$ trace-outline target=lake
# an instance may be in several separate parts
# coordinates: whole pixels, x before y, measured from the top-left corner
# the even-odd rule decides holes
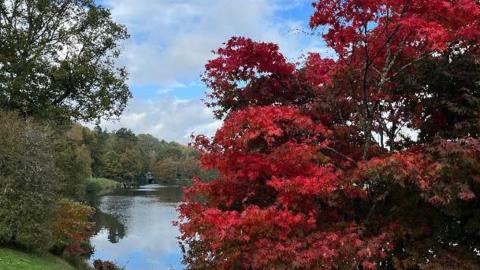
[[[109,260],[128,270],[146,270],[183,269],[181,262],[182,255],[176,238],[179,234],[178,230],[172,223],[177,217],[176,207],[181,199],[182,192],[180,187],[167,187],[156,185],[147,185],[134,189],[120,190],[112,194],[100,197],[97,202],[99,210],[95,216],[96,223],[95,234],[90,240],[95,250],[90,259],[92,261],[96,259]]]

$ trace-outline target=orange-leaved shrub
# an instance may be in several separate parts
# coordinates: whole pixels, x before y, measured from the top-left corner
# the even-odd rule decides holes
[[[65,253],[69,255],[84,255],[90,251],[89,240],[91,230],[94,224],[89,219],[94,212],[93,208],[78,202],[76,202],[66,199],[62,199],[57,202],[55,219],[52,227],[53,241],[53,245],[52,249],[55,253],[60,254]]]

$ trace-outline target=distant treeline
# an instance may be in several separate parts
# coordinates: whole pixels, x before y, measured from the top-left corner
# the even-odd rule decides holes
[[[109,178],[118,181],[139,184],[149,183],[146,175],[150,172],[157,183],[164,184],[189,184],[193,176],[198,176],[206,180],[214,177],[215,173],[201,170],[199,166],[198,158],[198,154],[195,149],[175,142],[167,142],[156,138],[148,134],[143,134],[135,135],[131,130],[124,128],[112,132],[108,132],[97,126],[92,130],[88,128],[78,125],[74,125],[70,131],[71,136],[81,140],[83,145],[89,153],[90,159],[92,176]]]

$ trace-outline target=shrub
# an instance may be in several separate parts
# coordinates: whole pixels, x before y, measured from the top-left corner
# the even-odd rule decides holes
[[[95,260],[93,264],[95,269],[96,270],[119,270],[122,269],[113,263],[109,261]]]
[[[94,213],[94,209],[90,207],[80,203],[65,199],[62,199],[57,202],[55,220],[52,227],[53,239],[53,245],[52,249],[54,252],[59,254],[66,253],[66,255],[83,255],[87,253],[91,250],[89,243],[89,238],[93,223],[89,221],[89,217]]]
[[[29,249],[45,249],[50,246],[51,232],[51,224],[53,216],[55,197],[55,181],[56,177],[55,168],[55,160],[50,142],[50,132],[48,128],[39,125],[30,120],[21,119],[14,113],[0,112],[0,238],[0,242],[19,245]]]

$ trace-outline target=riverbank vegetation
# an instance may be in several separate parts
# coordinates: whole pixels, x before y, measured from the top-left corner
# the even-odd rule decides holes
[[[219,169],[220,177],[207,183],[199,181],[188,192],[187,201],[180,208],[182,219],[179,225],[188,269],[479,269],[480,261],[480,66],[480,3],[474,0],[456,1],[439,0],[419,1],[393,1],[317,0],[310,21],[311,31],[322,34],[332,58],[326,58],[317,53],[306,54],[301,63],[291,62],[279,51],[278,45],[239,37],[232,38],[216,51],[216,57],[207,63],[204,80],[210,89],[210,104],[224,123],[212,139],[200,135],[196,141],[204,167]]]
[[[121,184],[118,182],[110,179],[98,177],[89,177],[87,180],[86,188],[86,192],[89,193],[93,193],[99,196],[105,195],[115,190],[116,189],[121,188]]]
[[[85,266],[83,256],[90,252],[89,235],[92,225],[88,222],[93,209],[81,204],[85,197],[86,179],[92,175],[91,154],[76,122],[115,117],[121,114],[131,95],[126,83],[127,75],[124,68],[117,68],[116,61],[120,53],[118,44],[128,37],[125,27],[113,21],[108,10],[89,0],[32,1],[12,0],[0,2],[0,205],[0,244],[40,255],[27,255],[16,251],[1,249],[0,269],[71,269],[47,254],[51,252],[77,262],[79,266]]]
[[[127,75],[125,69],[116,63],[120,53],[120,43],[129,37],[125,27],[113,21],[109,10],[90,0],[29,1],[21,0],[0,1],[0,246],[12,246],[22,250],[39,254],[53,253],[83,266],[84,257],[92,251],[89,242],[90,234],[95,227],[90,221],[95,210],[83,204],[89,200],[89,192],[99,195],[107,193],[122,183],[129,186],[149,183],[155,179],[163,184],[188,184],[193,175],[201,172],[197,164],[198,156],[194,149],[179,144],[161,141],[147,134],[136,135],[126,128],[108,132],[97,126],[93,130],[78,124],[115,118],[121,115],[131,97],[126,81]],[[18,253],[10,252],[9,264],[22,268],[21,262],[15,263]],[[0,265],[2,269],[8,266]]]

